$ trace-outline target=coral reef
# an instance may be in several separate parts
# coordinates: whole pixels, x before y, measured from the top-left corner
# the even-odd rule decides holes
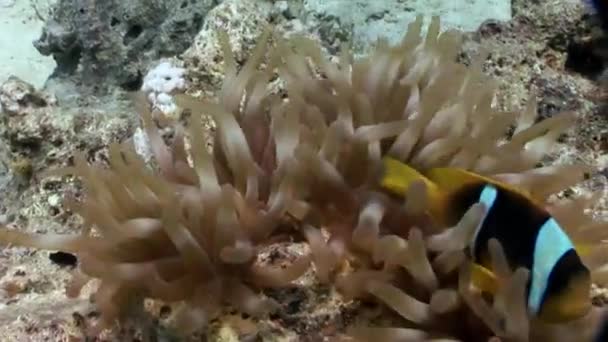
[[[222,60],[223,56],[217,37],[218,31],[227,31],[237,60],[243,63],[255,44],[256,39],[270,22],[270,11],[271,7],[269,3],[252,0],[226,0],[209,11],[202,28],[193,40],[191,45],[182,55],[187,73],[193,88],[200,92],[207,92],[211,93],[219,88],[223,80]]]
[[[536,104],[534,100],[518,115],[491,107],[497,85],[481,72],[485,55],[478,56],[469,67],[456,63],[462,37],[453,30],[440,34],[438,18],[433,19],[426,35],[421,35],[422,21],[419,17],[409,28],[401,43],[393,46],[382,40],[367,57],[356,59],[344,48],[337,63],[330,62],[316,43],[299,36],[288,41],[275,36],[276,46],[267,54],[268,33],[264,34],[244,66],[239,70],[226,33],[218,35],[224,55],[225,79],[216,102],[201,102],[185,96],[177,96],[178,106],[191,110],[186,128],[177,126],[170,147],[164,141],[142,99],[139,108],[159,171],[151,171],[129,146],[113,144],[109,151],[109,169],[88,164],[83,155],[76,158],[75,165],[51,174],[74,174],[84,182],[85,198],[68,200],[69,207],[84,218],[84,232],[79,235],[32,234],[3,228],[0,241],[22,246],[65,251],[77,254],[79,261],[67,293],[75,296],[91,279],[99,279],[93,298],[102,318],[93,333],[126,319],[134,307],[142,307],[144,297],[181,304],[174,314],[176,322],[188,331],[203,327],[226,304],[257,317],[279,308],[277,304],[257,296],[253,291],[285,286],[305,273],[309,264],[309,255],[301,255],[279,269],[257,263],[261,250],[290,236],[303,236],[309,244],[317,276],[322,283],[333,283],[346,298],[377,299],[402,316],[401,328],[353,325],[347,334],[356,339],[394,340],[440,338],[480,341],[496,336],[511,342],[550,336],[559,341],[556,328],[528,319],[524,299],[528,270],[508,268],[501,245],[491,240],[490,251],[499,282],[496,297],[487,299],[471,285],[470,264],[465,249],[484,209],[476,204],[452,227],[437,226],[429,215],[425,186],[413,186],[403,200],[389,196],[377,186],[381,157],[389,154],[422,171],[437,166],[462,167],[524,189],[560,220],[575,241],[588,244],[591,251],[585,255],[586,264],[594,271],[605,263],[603,247],[594,243],[604,237],[605,222],[596,221],[582,210],[595,204],[599,196],[573,197],[556,202],[552,196],[583,180],[588,167],[572,165],[536,167],[575,120],[570,114],[554,115],[536,123]],[[211,115],[217,126],[211,152],[201,129],[204,115]],[[276,72],[285,86],[285,98],[268,87]],[[583,317],[580,334],[591,334],[592,325]],[[467,317],[464,324],[452,324],[454,315]],[[594,272],[595,280],[604,281],[604,271]]]
[[[542,165],[566,165],[583,162],[598,170],[587,180],[554,197],[566,201],[571,197],[585,196],[606,186],[606,122],[603,108],[598,103],[599,88],[587,74],[578,74],[577,69],[585,66],[571,54],[574,39],[586,40],[588,20],[579,1],[534,2],[513,0],[514,19],[509,22],[487,22],[476,32],[466,34],[464,50],[459,56],[460,61],[468,65],[481,50],[491,52],[482,69],[494,78],[498,87],[495,109],[507,111],[524,107],[529,99],[530,90],[537,90],[538,102],[536,121],[564,110],[576,110],[577,124],[557,141],[555,152],[542,158]],[[76,150],[82,151],[89,162],[105,165],[109,159],[107,145],[111,141],[137,140],[138,150],[148,160],[149,141],[141,129],[132,138],[133,110],[113,97],[99,99],[86,94],[80,95],[77,88],[67,88],[58,95],[58,107],[31,108],[22,116],[12,116],[10,129],[0,124],[0,182],[4,192],[0,198],[0,222],[30,233],[73,233],[81,228],[81,219],[57,200],[67,194],[76,198],[87,198],[88,191],[70,179],[40,178],[41,171],[67,162]],[[84,287],[80,299],[66,299],[63,288],[71,272],[70,267],[58,265],[43,251],[19,248],[2,248],[0,257],[0,331],[7,341],[38,340],[82,340],[84,327],[97,320],[98,312],[85,298],[96,290],[96,280]],[[425,332],[405,330],[414,326],[376,305],[378,299],[366,294],[363,302],[349,301],[327,286],[318,284],[315,272],[308,272],[295,282],[298,286],[265,290],[263,294],[279,303],[278,312],[265,319],[248,319],[232,312],[220,315],[205,334],[212,341],[256,338],[269,341],[300,340],[317,341],[344,331],[346,326],[354,325],[352,334],[369,334],[359,326],[402,327],[388,332],[424,336]],[[254,7],[265,21],[269,20],[288,35],[294,32],[305,33],[322,44],[332,55],[339,50],[335,34],[343,32],[333,18],[319,18],[325,26],[316,26],[316,21],[299,20],[303,14],[296,3],[277,1],[270,15],[265,14],[267,6]],[[141,339],[141,330],[152,332],[162,340],[170,339],[164,326],[171,307],[146,300],[145,307],[153,316],[152,320],[135,315],[138,326],[121,325],[118,336],[104,334],[99,339],[103,341]],[[217,11],[214,20],[229,33],[239,68],[246,60],[261,30],[238,29],[243,13]],[[193,82],[192,94],[203,88],[206,97],[215,96],[223,78],[223,55],[213,33],[207,44],[215,51],[200,58],[200,82]],[[261,265],[289,265],[294,258],[309,252],[307,244],[297,240],[272,244],[258,258]],[[27,186],[4,188],[5,176],[14,177],[4,169],[14,163],[18,170],[27,170],[26,160],[31,160],[34,175]],[[551,332],[563,340],[579,338],[578,332],[587,330],[590,321],[561,326]],[[362,259],[363,265],[354,262],[355,270],[371,267],[378,272],[378,265],[365,262],[369,258],[357,248],[357,257],[347,257],[349,263]],[[177,126],[161,123],[160,133],[166,141],[172,142]],[[398,287],[428,304],[428,296],[403,285],[401,277],[396,278]],[[596,305],[606,304],[606,290],[594,285],[592,296]],[[605,217],[606,200],[603,196],[590,213],[597,217]],[[456,282],[445,280],[440,270],[435,269],[442,288],[458,289]],[[10,136],[33,136],[37,144],[31,145],[9,140]],[[435,310],[439,298],[449,303],[454,294],[441,291],[429,307]],[[215,127],[210,121],[202,124],[208,142],[212,141]],[[338,280],[349,267],[341,266],[328,278]],[[330,28],[328,36],[316,37],[321,27]],[[457,315],[456,321],[468,316],[474,322],[479,322],[475,315]],[[187,110],[179,120],[189,120]],[[395,267],[397,273],[408,273],[399,267]],[[35,124],[41,118],[45,125]]]
[[[120,86],[129,90],[137,90],[141,85],[142,79],[151,63],[163,57],[170,57],[185,51],[202,26],[206,14],[216,3],[212,0],[196,1],[178,0],[132,1],[103,1],[61,0],[54,8],[51,18],[47,22],[40,37],[34,44],[41,54],[53,56],[58,64],[53,77],[70,78],[86,86],[96,86],[101,89],[105,86]]]

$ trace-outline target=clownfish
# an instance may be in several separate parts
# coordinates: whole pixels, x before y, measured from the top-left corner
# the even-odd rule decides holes
[[[589,297],[591,282],[590,272],[582,262],[571,240],[552,216],[524,191],[498,181],[458,168],[433,168],[422,174],[409,166],[389,157],[384,157],[379,186],[394,194],[404,196],[409,186],[416,181],[422,181],[426,185],[429,204],[428,214],[436,221],[446,226],[453,226],[473,204],[482,203],[485,207],[484,214],[472,237],[468,250],[475,266],[473,272],[491,272],[489,261],[488,241],[493,238],[497,239],[501,244],[510,267],[513,270],[523,266],[531,271],[527,286],[527,306],[529,314],[546,322],[563,322],[582,317],[592,308]],[[483,274],[476,279],[483,279]],[[475,285],[475,274],[472,279]]]

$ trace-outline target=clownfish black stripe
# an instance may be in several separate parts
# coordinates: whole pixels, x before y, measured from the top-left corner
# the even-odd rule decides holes
[[[486,214],[476,232],[472,246],[472,255],[474,260],[482,260],[486,256],[489,239],[495,238],[500,242],[511,267],[521,267],[532,268],[536,238],[541,226],[551,216],[530,206],[525,199],[515,193],[504,191],[488,184],[473,184],[463,187],[461,191],[456,192],[452,200],[464,208],[467,208],[474,203],[481,202],[486,206]],[[482,193],[492,188],[495,194],[490,202],[486,198],[482,198]]]

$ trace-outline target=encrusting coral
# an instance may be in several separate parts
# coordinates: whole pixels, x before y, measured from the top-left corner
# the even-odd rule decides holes
[[[94,299],[102,315],[102,328],[109,327],[117,319],[122,319],[130,299],[134,295],[183,304],[179,320],[190,329],[201,328],[225,303],[250,314],[264,314],[277,304],[256,294],[256,290],[285,285],[307,271],[311,258],[320,282],[333,283],[346,298],[374,299],[387,305],[404,318],[403,327],[350,327],[346,339],[395,341],[443,338],[480,342],[495,336],[508,341],[523,341],[545,335],[557,340],[566,335],[554,333],[564,327],[542,325],[527,316],[525,298],[529,270],[509,268],[500,243],[491,239],[490,250],[499,288],[494,298],[487,298],[471,284],[471,261],[465,251],[469,240],[485,209],[474,204],[454,227],[438,227],[427,214],[428,200],[424,184],[414,184],[402,200],[389,195],[377,186],[382,156],[390,155],[422,171],[437,166],[461,167],[526,189],[560,221],[575,242],[587,245],[583,256],[596,281],[605,282],[605,251],[595,242],[605,238],[605,223],[595,221],[583,210],[592,206],[599,196],[558,200],[553,195],[584,179],[587,166],[536,166],[575,119],[571,114],[558,115],[536,123],[536,109],[533,100],[522,114],[499,112],[492,107],[496,85],[481,72],[482,55],[469,67],[455,62],[461,39],[457,32],[440,33],[438,17],[433,19],[425,37],[421,36],[422,20],[418,18],[395,47],[381,40],[369,56],[354,60],[345,47],[337,64],[329,61],[315,43],[300,37],[288,42],[273,36],[276,47],[266,54],[270,32],[264,34],[246,64],[239,69],[225,35],[220,35],[225,55],[226,77],[216,103],[202,102],[186,96],[177,96],[177,104],[191,112],[185,129],[177,124],[172,146],[166,146],[147,108],[139,108],[158,166],[158,172],[150,170],[128,145],[110,145],[109,169],[87,164],[82,156],[75,158],[75,165],[59,172],[77,175],[84,183],[86,198],[69,203],[85,220],[85,231],[79,235],[32,235],[6,229],[0,231],[0,242],[30,247],[68,251],[78,255],[80,264],[69,290],[73,295],[91,278],[101,279]],[[260,265],[255,259],[261,248],[279,238],[276,232],[282,225],[291,225],[308,240],[311,252],[282,269]],[[212,151],[208,151],[202,131],[202,115],[211,115],[217,126]],[[271,85],[277,75],[287,94],[276,93]]]

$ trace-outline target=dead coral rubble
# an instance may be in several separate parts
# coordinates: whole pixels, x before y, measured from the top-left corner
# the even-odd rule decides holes
[[[255,294],[255,290],[287,284],[307,270],[310,258],[305,255],[283,270],[256,264],[258,249],[276,238],[277,227],[294,222],[309,242],[317,275],[322,282],[333,282],[346,298],[377,299],[404,318],[403,328],[353,326],[347,334],[361,340],[424,340],[434,337],[483,342],[494,335],[514,342],[545,335],[554,328],[542,327],[526,315],[525,296],[528,269],[509,270],[500,244],[493,240],[489,247],[499,283],[496,297],[488,299],[470,284],[470,261],[465,253],[468,240],[484,209],[476,204],[452,227],[437,227],[427,213],[426,188],[414,185],[403,200],[389,196],[376,186],[380,160],[387,153],[421,170],[439,166],[461,167],[517,185],[529,191],[562,222],[575,241],[592,242],[604,237],[605,224],[593,221],[582,209],[592,206],[597,197],[552,202],[550,196],[583,179],[585,166],[561,166],[535,167],[573,121],[573,115],[558,115],[536,123],[534,101],[520,114],[497,112],[491,105],[496,86],[481,73],[482,55],[470,68],[454,62],[461,44],[458,32],[439,33],[439,20],[434,18],[425,38],[421,36],[421,18],[411,24],[402,42],[394,47],[380,41],[371,55],[355,61],[345,48],[338,63],[330,63],[315,43],[299,37],[287,42],[275,36],[276,47],[266,54],[269,33],[264,34],[246,64],[239,69],[224,35],[219,35],[225,54],[225,81],[215,104],[178,96],[178,104],[192,112],[187,128],[178,127],[172,146],[166,146],[145,109],[140,110],[160,171],[151,171],[129,146],[113,145],[110,150],[110,169],[89,165],[79,156],[74,166],[62,171],[81,177],[88,196],[81,202],[69,201],[86,222],[82,235],[27,235],[14,230],[1,230],[0,242],[73,252],[79,256],[80,265],[69,291],[73,294],[92,277],[102,280],[94,298],[102,314],[105,328],[122,315],[130,297],[137,294],[183,305],[179,321],[191,328],[201,327],[225,303],[254,315],[270,311],[275,304]],[[211,115],[217,125],[212,152],[207,151],[201,127],[203,115]],[[595,246],[587,259],[592,270],[605,263],[603,250]],[[288,94],[285,99],[271,90],[269,85],[277,73]],[[327,241],[322,230],[330,233]]]

